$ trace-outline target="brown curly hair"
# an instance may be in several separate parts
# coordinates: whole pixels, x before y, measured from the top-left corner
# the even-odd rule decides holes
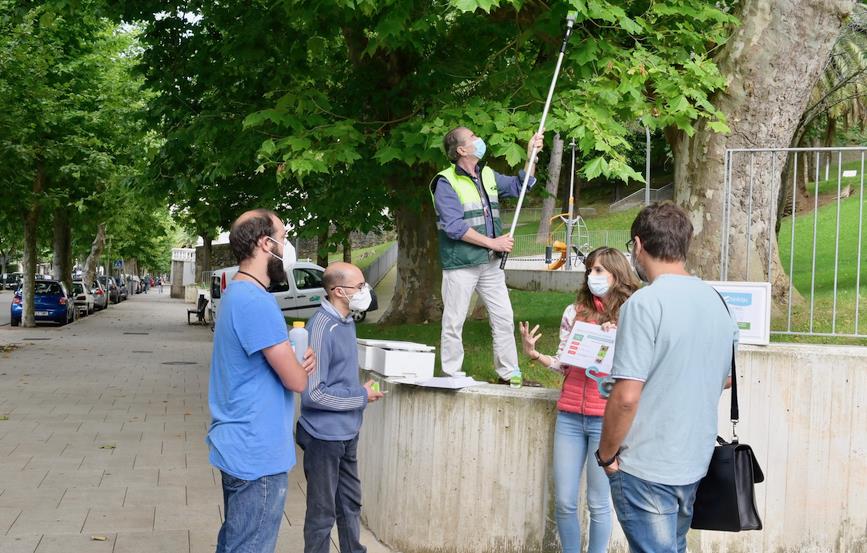
[[[597,324],[608,322],[617,322],[620,308],[623,304],[635,291],[639,289],[641,284],[625,255],[617,249],[608,247],[601,247],[592,251],[584,260],[585,270],[585,281],[579,289],[576,296],[575,307],[576,312],[584,318]],[[597,311],[586,278],[597,261],[609,272],[613,275],[614,281],[604,299],[604,309],[601,313]]]

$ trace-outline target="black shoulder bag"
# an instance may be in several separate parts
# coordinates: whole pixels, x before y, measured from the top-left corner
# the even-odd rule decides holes
[[[733,344],[732,350],[731,373],[732,382],[731,393],[731,420],[733,427],[733,437],[730,443],[717,436],[718,445],[714,449],[707,475],[700,481],[695,500],[691,525],[692,529],[735,532],[747,530],[762,530],[762,524],[755,502],[754,484],[764,482],[764,475],[750,446],[739,442],[736,432],[736,425],[739,421],[735,349]]]

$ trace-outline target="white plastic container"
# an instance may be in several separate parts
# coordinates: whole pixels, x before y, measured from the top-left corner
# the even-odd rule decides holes
[[[435,347],[413,342],[363,339],[358,339],[358,353],[359,365],[364,368],[388,377],[421,379],[434,377]]]
[[[308,331],[304,328],[306,324],[302,321],[293,321],[293,327],[289,332],[289,341],[295,353],[296,358],[300,364],[301,363],[308,348]]]

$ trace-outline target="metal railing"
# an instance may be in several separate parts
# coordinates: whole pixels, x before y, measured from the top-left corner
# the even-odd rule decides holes
[[[647,190],[643,188],[609,205],[609,212],[616,212],[658,201],[669,200],[673,198],[674,191],[673,184],[669,184],[660,188]]]
[[[777,302],[770,331],[775,335],[856,338],[867,338],[867,333],[860,324],[865,313],[860,298],[864,291],[861,279],[863,252],[865,147],[825,148],[767,148],[727,150],[725,158],[725,201],[721,202],[723,229],[720,251],[720,280],[765,280],[772,285]]]

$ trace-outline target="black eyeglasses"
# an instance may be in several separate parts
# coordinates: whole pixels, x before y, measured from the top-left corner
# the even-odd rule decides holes
[[[635,242],[635,238],[633,238],[626,242],[626,249],[627,253],[631,253],[633,247]]]
[[[336,285],[331,288],[331,290],[334,290],[334,288],[346,288],[353,289],[359,292],[364,290],[365,288],[369,288],[369,285],[365,282],[360,283],[360,284],[353,286],[340,285]]]

